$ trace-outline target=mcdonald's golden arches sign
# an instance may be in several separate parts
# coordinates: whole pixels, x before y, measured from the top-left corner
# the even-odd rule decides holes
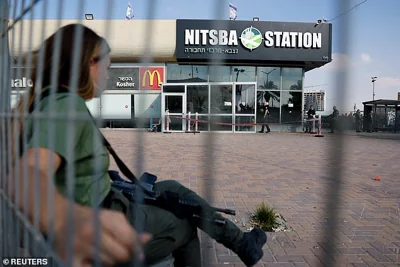
[[[145,68],[141,67],[140,70],[140,89],[143,90],[161,90],[161,86],[160,84],[164,82],[164,68],[162,67],[157,67]]]

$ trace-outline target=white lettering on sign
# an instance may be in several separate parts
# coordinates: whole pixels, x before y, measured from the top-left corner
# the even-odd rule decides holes
[[[304,33],[300,32],[291,32],[269,31],[265,32],[265,43],[264,41],[266,47],[272,47],[295,48],[318,48],[318,49],[322,47],[322,33],[312,33],[308,32]]]
[[[33,81],[30,79],[28,79],[24,77],[21,79],[11,79],[11,87],[14,88],[20,88],[33,87]]]
[[[202,30],[196,29],[185,29],[185,45],[204,45],[202,46],[210,45],[214,46],[221,45],[225,45],[234,46],[238,45],[238,38],[236,30],[218,30],[214,29],[208,30],[200,29]]]
[[[119,88],[131,88],[135,87],[135,83],[133,82],[133,78],[131,77],[118,77],[119,81],[117,82],[116,83],[116,87]]]
[[[322,46],[322,33],[300,32],[269,31],[268,31],[266,31],[264,35],[264,43],[266,47],[287,48],[307,48],[320,49]],[[219,30],[213,29],[209,30],[203,29],[185,29],[185,45],[190,46],[190,45],[203,46],[237,46],[239,38],[236,30]]]

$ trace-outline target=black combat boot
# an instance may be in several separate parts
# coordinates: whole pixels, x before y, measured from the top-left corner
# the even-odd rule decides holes
[[[244,233],[243,239],[239,243],[238,251],[236,253],[246,266],[250,267],[256,264],[263,256],[263,252],[262,248],[267,241],[267,237],[266,233],[262,230],[258,228],[254,228],[251,232]]]

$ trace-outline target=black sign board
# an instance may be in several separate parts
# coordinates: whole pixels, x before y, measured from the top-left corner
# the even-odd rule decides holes
[[[114,67],[109,69],[108,74],[109,72],[109,77],[107,89],[110,90],[139,90],[139,68],[137,67],[131,67],[127,68],[119,67]]]
[[[228,62],[249,63],[257,62],[261,63],[276,62],[286,62],[308,64],[311,62],[317,65],[323,65],[331,61],[332,47],[332,24],[325,24],[282,22],[248,21],[229,20],[225,21],[201,20],[177,20],[176,55],[178,61],[207,61],[213,58],[222,59]]]

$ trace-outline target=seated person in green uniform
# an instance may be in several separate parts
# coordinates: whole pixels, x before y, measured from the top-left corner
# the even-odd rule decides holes
[[[34,87],[30,89],[26,98],[21,98],[14,112],[18,113],[25,112],[25,105],[31,106],[35,102],[35,110],[44,116],[57,115],[64,115],[65,119],[35,119],[31,117],[23,125],[23,131],[11,132],[12,142],[8,149],[12,151],[12,175],[18,169],[20,174],[12,179],[18,185],[24,184],[24,164],[28,170],[27,174],[32,181],[35,170],[40,172],[40,178],[36,182],[40,192],[40,196],[35,195],[34,186],[29,187],[29,201],[22,201],[24,193],[12,195],[21,197],[17,202],[21,210],[27,209],[29,219],[33,221],[35,200],[39,202],[39,230],[44,234],[54,225],[55,249],[64,260],[66,256],[67,239],[73,238],[74,262],[79,266],[93,262],[95,247],[94,243],[95,235],[100,235],[99,258],[105,264],[113,264],[130,261],[135,255],[149,264],[156,263],[171,254],[175,257],[175,266],[201,267],[200,245],[197,233],[197,227],[201,229],[218,242],[235,252],[247,266],[254,266],[263,256],[262,248],[267,239],[265,232],[257,228],[245,233],[232,222],[213,211],[212,217],[225,220],[224,226],[211,223],[195,224],[187,219],[180,219],[170,212],[152,205],[135,204],[136,211],[132,212],[129,208],[132,204],[118,191],[111,187],[111,181],[108,173],[109,167],[109,154],[89,113],[85,101],[99,96],[106,87],[110,62],[110,48],[105,40],[87,27],[77,24],[72,24],[63,27],[45,41],[41,48],[44,54],[44,64],[42,72],[38,74],[39,68],[33,68],[32,78]],[[70,88],[73,58],[74,37],[77,29],[82,30],[82,46],[76,92],[54,93],[39,101],[33,101],[39,94],[34,94],[34,90],[58,90],[51,87],[53,69],[57,68],[56,87]],[[209,204],[194,192],[174,180],[158,181],[153,188],[157,191],[167,190],[178,193],[180,196],[193,198],[200,203],[204,211],[210,210]],[[30,137],[22,153],[17,152],[15,146],[21,133]],[[67,217],[67,206],[73,201],[73,233],[68,232]],[[93,220],[94,216],[94,206],[101,206],[99,213],[100,234],[95,232]],[[73,193],[69,198],[70,174],[68,170],[72,165],[74,170]],[[57,34],[61,36],[59,59],[54,58]],[[113,201],[106,207],[102,206],[103,202],[112,191]],[[22,118],[12,120],[13,125],[22,125]],[[55,207],[54,212],[48,209],[50,200]],[[144,233],[140,234],[135,231],[138,225]],[[40,60],[39,52],[35,51],[35,58]],[[20,156],[20,166],[14,163]],[[54,184],[55,190],[49,189]],[[42,77],[37,80],[37,74]],[[22,191],[24,186],[18,186]]]

